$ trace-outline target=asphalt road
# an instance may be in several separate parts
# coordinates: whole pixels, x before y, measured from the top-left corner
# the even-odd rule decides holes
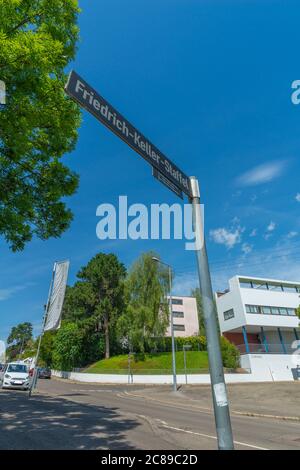
[[[183,389],[175,395],[168,387],[151,387],[100,385],[82,384],[53,379],[49,381],[39,381],[37,392],[29,400],[26,392],[16,391],[0,391],[0,449],[97,449],[124,450],[135,449],[176,450],[217,449],[213,414],[208,405],[203,406],[200,387],[198,396],[195,391],[191,402]],[[232,421],[236,449],[246,450],[267,449],[291,449],[300,450],[300,421],[255,417],[233,414]]]

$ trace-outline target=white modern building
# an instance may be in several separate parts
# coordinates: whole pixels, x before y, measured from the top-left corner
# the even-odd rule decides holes
[[[300,304],[300,282],[295,282],[239,276],[235,276],[229,280],[229,290],[216,293],[216,302],[221,332],[226,338],[237,346],[241,353],[241,366],[254,372],[260,372],[269,376],[274,380],[294,380],[297,375],[297,366],[300,366],[300,340],[299,320],[296,311]]]
[[[199,334],[199,325],[197,309],[197,305],[196,298],[192,297],[183,297],[173,296],[172,299],[173,321],[174,323],[174,333],[175,337],[185,337],[194,336]],[[167,328],[166,336],[171,336],[171,329],[169,324],[168,330]]]

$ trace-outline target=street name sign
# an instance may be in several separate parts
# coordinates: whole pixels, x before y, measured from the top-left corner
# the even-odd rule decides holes
[[[153,174],[170,189],[180,196],[184,192],[187,196],[191,197],[190,181],[188,176],[186,175],[161,152],[139,131],[111,105],[89,85],[73,70],[69,76],[65,89],[66,93],[81,106],[92,114],[98,120],[129,145],[134,150],[156,169],[159,173]]]
[[[153,178],[154,177],[172,191],[179,197],[182,199],[183,199],[183,194],[181,189],[177,186],[170,180],[163,175],[165,174],[163,174],[154,167],[152,169]]]

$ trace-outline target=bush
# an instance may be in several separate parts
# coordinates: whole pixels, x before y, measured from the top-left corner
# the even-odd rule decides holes
[[[183,351],[183,346],[187,345],[191,346],[190,350],[195,351],[203,351],[207,350],[206,339],[204,336],[193,336],[189,337],[176,337],[175,340],[176,351]],[[172,337],[165,337],[160,340],[158,344],[157,351],[162,352],[168,352],[172,351]],[[148,352],[154,352],[152,351],[145,351]]]
[[[220,341],[223,363],[224,367],[229,368],[236,369],[239,365],[239,361],[240,355],[239,351],[234,344],[230,343],[225,337],[221,336]],[[205,336],[193,336],[191,337],[179,337],[175,338],[176,350],[178,351],[182,351],[185,344],[191,346],[190,351],[207,351],[207,342]],[[161,352],[172,352],[172,337],[167,337],[162,339],[157,350]],[[154,352],[152,351],[146,351],[149,352]]]
[[[220,340],[223,363],[223,366],[227,368],[235,369],[240,366],[239,365],[240,354],[239,351],[235,345],[228,341],[225,337],[221,336]]]
[[[53,367],[59,370],[70,371],[75,367],[78,367],[82,360],[82,336],[79,329],[78,325],[74,323],[65,323],[58,332],[54,340],[54,349],[52,358],[53,360]]]

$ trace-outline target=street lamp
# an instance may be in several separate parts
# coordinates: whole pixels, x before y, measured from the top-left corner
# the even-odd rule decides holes
[[[173,318],[172,297],[172,270],[171,266],[166,263],[163,262],[159,259],[155,257],[151,257],[153,261],[159,263],[168,267],[169,281],[169,302],[170,316],[171,326],[172,348],[172,360],[173,382],[173,391],[177,393],[176,365],[175,347],[174,326]]]

